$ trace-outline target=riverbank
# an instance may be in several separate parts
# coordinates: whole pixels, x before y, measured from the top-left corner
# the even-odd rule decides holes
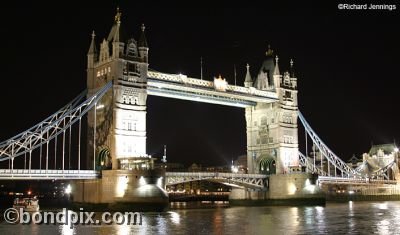
[[[340,202],[359,201],[400,201],[400,196],[399,194],[391,195],[367,195],[349,194],[338,194],[334,195],[326,195],[326,198],[327,202]]]

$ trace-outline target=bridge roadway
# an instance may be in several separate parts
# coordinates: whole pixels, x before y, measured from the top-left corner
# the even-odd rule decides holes
[[[92,170],[62,170],[30,169],[32,170],[26,169],[0,169],[0,180],[42,180],[65,179],[93,179],[99,177],[99,172]]]
[[[318,181],[322,184],[341,184],[360,185],[364,185],[371,184],[369,185],[384,184],[397,184],[397,181],[395,180],[372,179],[366,178],[358,178],[332,177],[322,176],[318,176]]]
[[[166,172],[166,186],[171,185],[200,180],[204,180],[221,183],[237,187],[258,188],[263,188],[268,187],[268,182],[267,180],[269,176],[262,174],[244,174],[236,173],[214,172]],[[100,177],[100,172],[92,170],[67,170],[25,169],[0,169],[0,180],[49,180],[58,179],[56,180],[94,179]],[[363,178],[357,178],[333,177],[319,176],[318,179],[319,183],[324,184],[339,184],[362,185],[392,184],[397,184],[396,180],[367,179]]]
[[[230,173],[208,172],[166,172],[166,184],[169,185],[182,183],[199,180],[205,180],[217,182],[235,186],[243,186],[255,188],[264,188],[266,185],[266,180],[268,176],[260,174],[246,174]],[[30,169],[0,169],[0,180],[40,180],[63,179],[69,180],[80,179],[94,179],[100,177],[100,172],[92,170],[62,170]]]

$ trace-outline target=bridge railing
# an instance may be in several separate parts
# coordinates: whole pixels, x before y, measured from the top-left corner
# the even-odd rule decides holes
[[[97,171],[89,170],[57,170],[47,169],[49,170],[43,169],[30,169],[32,170],[26,169],[0,169],[0,175],[9,174],[32,174],[30,175],[39,174],[93,174],[98,173]]]
[[[397,184],[397,181],[395,180],[376,179],[362,178],[349,178],[335,177],[319,176],[318,179],[320,182],[324,183],[339,183],[358,184]]]
[[[267,175],[257,174],[245,174],[237,173],[209,172],[166,172],[166,176],[189,177],[194,177],[198,176],[205,177],[214,177],[233,178],[244,178],[242,177],[251,178],[257,178],[264,179],[269,177]]]
[[[44,179],[42,180],[65,179],[94,179],[98,178],[100,174],[98,171],[90,170],[50,170],[40,169],[42,170],[36,169],[0,169],[0,180],[36,180]]]

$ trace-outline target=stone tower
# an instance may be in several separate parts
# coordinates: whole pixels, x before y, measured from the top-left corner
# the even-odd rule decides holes
[[[277,93],[278,101],[270,103],[259,103],[255,106],[246,108],[245,112],[247,135],[247,147],[248,169],[248,173],[282,174],[299,169],[298,150],[298,141],[297,118],[298,105],[297,98],[297,79],[294,74],[293,61],[291,61],[291,72],[285,72],[283,76],[280,74],[277,55],[274,59],[273,51],[269,48],[266,54],[266,57],[261,67],[253,85],[256,89],[273,91]],[[247,73],[245,86],[248,86],[251,81]]]
[[[138,42],[132,37],[126,37],[121,26],[121,12],[117,10],[113,25],[107,38],[101,39],[99,52],[96,48],[95,33],[92,34],[92,39],[87,58],[87,79],[88,97],[93,94],[107,83],[113,81],[112,89],[97,103],[96,108],[90,111],[88,115],[88,146],[87,150],[88,164],[90,170],[94,164],[99,169],[149,169],[150,167],[146,150],[146,113],[148,57],[148,47],[145,35],[145,28],[142,24],[140,37]]]

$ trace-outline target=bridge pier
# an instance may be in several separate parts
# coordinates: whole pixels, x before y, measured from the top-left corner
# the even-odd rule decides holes
[[[96,179],[74,181],[72,187],[72,199],[75,205],[80,206],[87,206],[119,211],[124,210],[147,211],[163,211],[168,205],[168,196],[164,189],[165,187],[165,172],[162,170],[149,170],[145,171],[141,170],[102,170],[102,178]]]
[[[234,203],[234,205],[236,201],[247,200],[252,201],[263,200],[267,200],[268,198],[268,191],[266,190],[258,190],[246,188],[233,188],[230,193],[229,197],[230,203]]]
[[[316,179],[313,175],[305,173],[295,173],[293,174],[287,174],[271,175],[269,178],[269,188],[264,190],[258,190],[246,188],[233,188],[229,197],[230,205],[321,205],[325,204],[325,195],[316,184]]]

